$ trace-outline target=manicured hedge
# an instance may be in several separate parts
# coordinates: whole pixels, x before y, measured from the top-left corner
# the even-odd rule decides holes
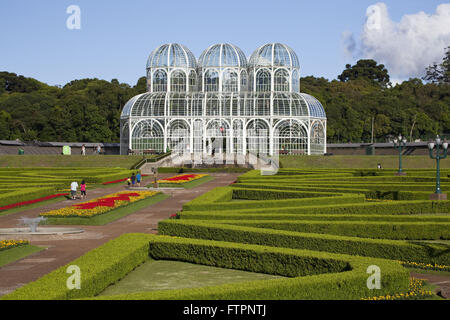
[[[419,262],[444,264],[449,262],[450,256],[449,246],[430,244],[415,244],[398,240],[386,240],[359,238],[324,234],[304,233],[280,230],[263,229],[214,223],[201,221],[179,220],[167,220],[159,222],[158,230],[160,234],[181,237],[234,242],[265,245],[288,248],[304,249],[372,257]]]
[[[175,300],[179,299],[212,300],[261,300],[326,299],[358,299],[378,294],[382,291],[391,293],[406,291],[408,286],[408,274],[405,269],[399,269],[396,263],[385,260],[372,259],[299,250],[285,249],[211,241],[176,239],[167,240],[161,237],[150,244],[150,254],[156,258],[161,259],[179,260],[221,267],[241,268],[245,270],[270,273],[273,271],[286,276],[298,274],[298,270],[303,270],[308,274],[319,268],[326,270],[339,266],[336,271],[346,265],[350,265],[351,271],[302,276],[294,278],[242,282],[234,284],[177,290],[166,290],[99,297],[95,299],[138,299],[142,300],[155,299]],[[383,271],[381,289],[377,290],[368,290],[366,283],[368,275],[366,272],[369,265],[377,265]]]
[[[209,216],[207,212],[188,211],[180,213],[180,216],[184,219],[219,220],[272,220],[311,221],[360,221],[411,222],[437,222],[450,223],[450,215],[425,215],[389,215],[383,214],[379,215],[375,214],[283,214],[279,213],[267,214],[248,213],[242,214],[230,211],[219,213]]]
[[[9,192],[0,194],[0,207],[1,207],[15,203],[22,202],[39,198],[49,195],[54,194],[56,191],[54,187],[47,187],[45,188],[26,188],[18,190],[13,190]]]
[[[370,187],[370,189],[365,186],[361,186],[361,188],[357,188],[357,186],[352,186],[352,188],[336,187],[330,187],[327,185],[311,187],[313,186],[292,185],[289,183],[270,184],[238,183],[232,186],[234,188],[257,189],[287,190],[291,190],[307,192],[313,196],[314,194],[331,193],[347,193],[364,194],[367,199],[401,200],[428,200],[431,192],[415,191],[416,192],[392,190],[395,188],[393,187],[389,188],[383,187]]]
[[[1,300],[62,300],[87,297],[93,296],[102,292],[105,288],[123,277],[139,265],[149,259],[148,255],[149,249],[149,237],[141,234],[125,234],[87,253],[81,257],[58,269],[16,290],[10,294],[0,297]],[[65,272],[70,265],[75,265],[79,267],[81,272],[81,289],[77,289],[69,290],[66,285],[67,279],[71,275]]]
[[[93,298],[107,287],[120,279],[140,264],[149,259],[149,255],[154,259],[169,259],[229,268],[283,275],[291,278],[245,282],[241,283],[182,290],[168,290],[116,296],[100,296],[95,299],[236,299],[358,299],[369,296],[390,294],[407,291],[409,272],[399,264],[391,261],[325,253],[222,242],[175,238],[145,234],[127,234],[115,239],[35,281],[24,286],[11,293],[0,298],[4,300],[24,300],[45,299],[60,300],[78,298]],[[368,290],[366,285],[367,275],[366,270],[369,265],[378,265],[383,271],[381,290]],[[81,271],[81,289],[68,290],[66,286],[68,275],[66,271],[69,265],[77,265]]]
[[[353,203],[364,202],[365,198],[364,195],[344,194],[340,196],[326,197],[302,198],[286,199],[274,201],[275,200],[254,200],[231,202],[201,202],[197,201],[193,202],[189,202],[183,205],[183,210],[186,211],[192,210],[201,211],[218,211],[227,210],[250,209],[260,209],[267,210],[271,208],[277,208],[277,210],[282,210],[286,207],[301,207],[310,206],[319,203],[325,204],[336,203],[344,204]]]
[[[321,201],[325,199],[338,204],[330,205],[304,205],[312,202],[301,202],[308,199],[285,200],[273,201],[267,201],[268,207],[264,207],[264,201],[259,201],[263,205],[259,207],[253,205],[253,201],[243,201],[247,206],[238,207],[239,211],[229,205],[235,203],[221,203],[190,206],[183,207],[184,209],[180,214],[182,218],[197,219],[217,219],[238,214],[238,215],[257,214],[265,215],[284,214],[353,214],[357,215],[361,214],[386,215],[403,215],[441,213],[450,213],[450,201],[399,201],[377,202],[346,203],[345,199],[350,201],[354,198],[338,197],[331,198],[317,198]],[[246,208],[245,210],[240,208]]]
[[[381,239],[406,240],[429,240],[450,239],[450,222],[412,222],[358,221],[305,221],[279,220],[273,221],[243,220],[219,221],[221,223],[271,229],[310,233],[330,234],[357,237]]]
[[[233,199],[258,200],[272,200],[293,199],[324,197],[342,196],[342,193],[323,192],[315,191],[306,192],[304,191],[289,191],[285,190],[265,189],[238,188],[233,186]]]

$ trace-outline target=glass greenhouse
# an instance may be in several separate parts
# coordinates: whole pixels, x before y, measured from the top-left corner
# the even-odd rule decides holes
[[[262,152],[272,155],[277,152],[281,154],[302,154],[309,155],[326,153],[326,115],[320,102],[313,96],[300,92],[300,69],[298,57],[293,50],[284,44],[272,43],[261,46],[251,56],[249,61],[239,48],[231,44],[215,44],[206,49],[197,60],[189,49],[182,45],[172,43],[160,46],[151,53],[147,62],[147,92],[136,96],[129,100],[124,107],[120,118],[121,146],[121,154],[154,152],[158,153],[170,150],[182,152],[206,153],[217,152],[243,154],[249,152]],[[219,148],[211,148],[218,137],[222,141]]]

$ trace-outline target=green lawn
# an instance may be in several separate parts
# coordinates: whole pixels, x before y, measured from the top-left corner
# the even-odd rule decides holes
[[[142,159],[142,156],[136,155],[125,156],[117,155],[88,155],[84,156],[78,155],[64,156],[66,155],[2,155],[0,158],[0,167],[73,167],[84,168],[97,167],[120,168],[129,169],[140,160]]]
[[[36,252],[38,252],[45,249],[45,248],[35,246],[31,245],[23,245],[18,247],[17,247],[0,251],[0,267],[4,266],[8,264],[23,258]]]
[[[121,280],[108,288],[100,294],[105,296],[110,295],[131,293],[148,291],[200,287],[247,281],[276,279],[282,277],[272,275],[242,271],[194,264],[177,261],[151,260],[138,267],[127,275]]]
[[[161,193],[154,196],[132,203],[128,205],[111,211],[107,213],[101,214],[90,218],[76,217],[54,217],[50,218],[43,224],[62,225],[104,225],[119,219],[135,212],[139,210],[152,205],[169,197],[170,196],[165,194]]]
[[[341,168],[362,169],[360,168],[376,169],[379,162],[383,168],[387,169],[389,168],[394,169],[398,168],[399,160],[399,156],[371,156],[353,155],[345,156],[338,155],[334,156],[280,156],[280,166],[283,168]],[[436,161],[429,158],[429,156],[404,156],[402,159],[402,164],[404,169],[432,169],[436,167]],[[441,163],[441,168],[450,168],[450,161],[443,160]]]

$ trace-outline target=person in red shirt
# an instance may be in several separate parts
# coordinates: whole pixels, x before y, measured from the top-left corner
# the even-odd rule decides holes
[[[82,199],[86,198],[86,184],[84,180],[81,182],[80,189],[81,193],[81,197]]]

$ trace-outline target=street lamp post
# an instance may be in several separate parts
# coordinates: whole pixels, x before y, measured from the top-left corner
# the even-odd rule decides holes
[[[430,158],[436,159],[436,190],[434,194],[430,195],[430,200],[447,200],[447,194],[442,194],[440,186],[440,160],[447,158],[448,149],[448,145],[447,141],[442,141],[438,135],[434,142],[432,140],[428,145]],[[434,152],[432,151],[437,150]]]
[[[400,135],[399,134],[398,140],[396,137],[394,140],[394,148],[399,150],[399,169],[397,173],[394,175],[403,176],[407,174],[402,170],[402,153],[403,149],[406,145],[407,140]]]

